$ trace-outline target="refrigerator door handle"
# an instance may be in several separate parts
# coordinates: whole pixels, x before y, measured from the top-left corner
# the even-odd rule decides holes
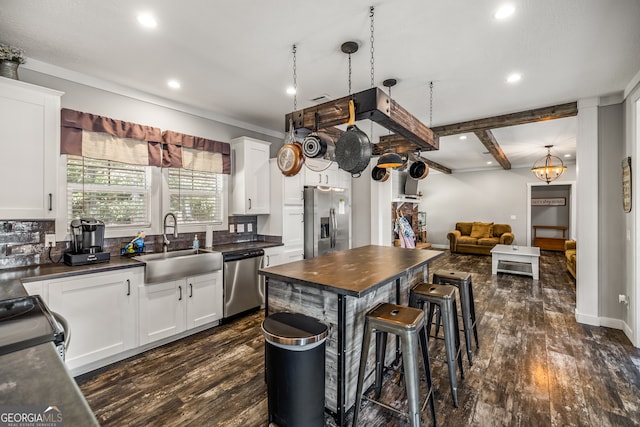
[[[335,248],[336,246],[337,225],[337,221],[335,212],[335,208],[331,208],[330,211],[331,232],[330,235],[331,239],[330,244],[331,248]]]

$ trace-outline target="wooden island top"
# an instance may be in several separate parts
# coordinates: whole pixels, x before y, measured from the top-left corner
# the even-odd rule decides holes
[[[440,251],[369,245],[290,263],[261,269],[259,273],[267,277],[283,281],[292,281],[347,296],[361,297],[374,290],[379,286],[397,278],[414,268],[432,261],[445,253]]]

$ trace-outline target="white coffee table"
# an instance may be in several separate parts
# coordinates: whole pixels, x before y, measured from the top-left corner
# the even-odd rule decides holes
[[[507,245],[497,245],[491,250],[492,258],[492,274],[495,275],[499,272],[532,276],[534,280],[539,280],[539,264],[540,248],[536,247],[517,246]]]

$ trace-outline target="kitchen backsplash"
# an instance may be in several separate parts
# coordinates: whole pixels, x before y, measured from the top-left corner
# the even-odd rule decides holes
[[[55,232],[55,221],[0,221],[0,269],[31,266],[59,261],[62,255],[69,245],[68,241],[57,242],[50,255],[44,244],[45,234]],[[267,236],[257,234],[257,216],[229,216],[228,221],[230,226],[233,225],[234,232],[227,231],[213,231],[213,245],[256,241],[281,242],[281,236]],[[205,231],[195,233],[179,233],[178,239],[171,239],[170,250],[188,249],[192,246],[195,234],[197,234],[202,248],[205,244]],[[120,256],[120,249],[132,240],[133,236],[121,238],[105,238],[105,251],[110,252],[112,257]],[[145,252],[162,252],[162,235],[147,235],[145,239]]]

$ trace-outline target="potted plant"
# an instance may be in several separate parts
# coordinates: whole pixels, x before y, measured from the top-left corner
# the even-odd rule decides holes
[[[17,70],[19,65],[25,62],[24,50],[16,47],[0,44],[0,76],[11,78],[17,80],[18,78]]]

